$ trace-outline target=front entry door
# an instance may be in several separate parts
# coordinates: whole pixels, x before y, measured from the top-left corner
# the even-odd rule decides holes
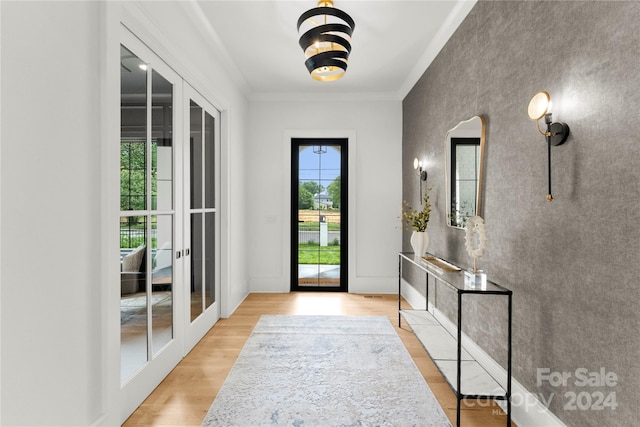
[[[321,139],[293,138],[292,143],[292,186],[291,263],[292,291],[308,290],[347,291],[347,138]]]

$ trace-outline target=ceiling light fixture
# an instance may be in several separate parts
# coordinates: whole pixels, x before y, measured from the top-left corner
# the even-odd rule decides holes
[[[299,17],[297,24],[298,33],[301,34],[299,44],[305,54],[306,59],[305,64],[313,79],[321,81],[333,81],[343,77],[347,68],[347,62],[351,49],[351,38],[355,25],[354,20],[346,13],[334,7],[332,0],[320,0],[316,7],[305,12]]]

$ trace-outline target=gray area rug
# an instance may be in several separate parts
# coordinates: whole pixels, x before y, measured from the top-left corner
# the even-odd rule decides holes
[[[202,427],[238,426],[246,427],[261,426],[331,427],[336,426],[428,426],[439,427],[451,425],[388,319],[382,316],[262,316],[245,345],[204,420]]]

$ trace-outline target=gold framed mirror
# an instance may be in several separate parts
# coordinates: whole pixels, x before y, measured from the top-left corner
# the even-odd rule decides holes
[[[475,116],[467,120],[463,121],[447,132],[445,139],[445,172],[446,194],[446,217],[447,225],[457,228],[465,228],[468,218],[477,215],[482,216],[482,185],[484,173],[484,162],[485,132],[486,124],[483,116]]]

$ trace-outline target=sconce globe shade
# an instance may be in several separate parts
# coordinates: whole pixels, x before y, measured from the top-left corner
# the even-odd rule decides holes
[[[528,106],[528,116],[533,120],[538,120],[545,116],[550,108],[550,96],[548,92],[544,91],[540,91],[533,96]]]
[[[420,162],[418,158],[416,158],[418,157],[414,158],[413,165],[414,169],[418,169],[419,165],[420,167]]]

